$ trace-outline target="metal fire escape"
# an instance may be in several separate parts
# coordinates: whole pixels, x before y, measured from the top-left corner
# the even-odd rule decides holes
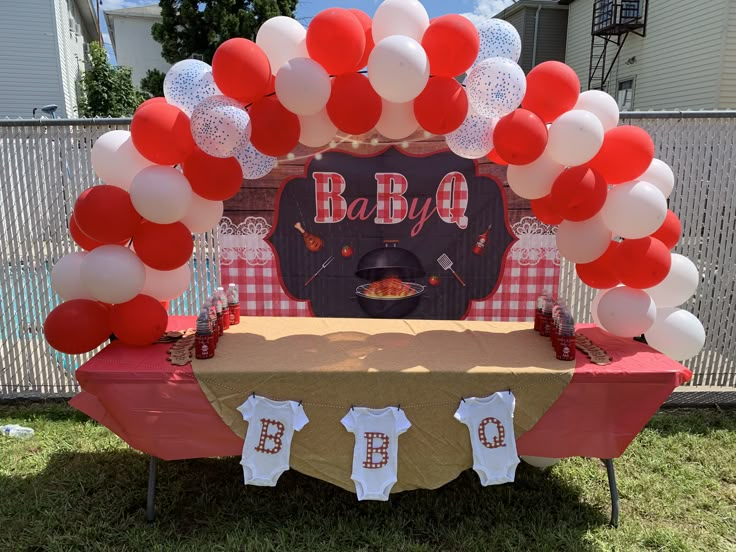
[[[588,89],[605,90],[608,79],[629,34],[633,34],[644,37],[646,30],[648,0],[594,0],[592,27],[592,37],[589,72]]]

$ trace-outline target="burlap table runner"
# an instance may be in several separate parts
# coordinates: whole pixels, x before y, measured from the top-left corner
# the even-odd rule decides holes
[[[512,389],[516,397],[515,429],[517,437],[532,427],[559,396],[572,377],[575,362],[557,361],[549,340],[535,333],[530,324],[450,321],[246,317],[222,336],[214,359],[193,361],[192,366],[201,387],[220,417],[242,439],[248,427],[236,409],[252,393],[277,400],[302,401],[310,423],[294,436],[291,453],[291,468],[354,492],[351,470],[354,438],[339,422],[351,405],[379,408],[399,404],[413,425],[399,440],[398,481],[392,492],[421,488],[434,489],[456,478],[459,473],[473,465],[468,429],[453,418],[461,397],[486,396],[496,391]]]

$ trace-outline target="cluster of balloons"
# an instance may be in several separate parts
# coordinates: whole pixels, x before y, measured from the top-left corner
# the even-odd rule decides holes
[[[619,111],[615,100],[606,93],[594,90],[581,93],[578,77],[570,67],[558,62],[545,62],[535,67],[527,76],[521,106],[493,121],[491,161],[508,165],[507,176],[510,188],[519,196],[528,199],[537,218],[550,225],[558,225],[556,240],[561,256],[576,264],[577,274],[586,285],[601,290],[592,307],[594,319],[599,326],[614,334],[625,337],[644,335],[654,348],[678,360],[685,360],[699,353],[706,341],[703,326],[695,316],[677,307],[688,301],[695,292],[700,278],[695,265],[687,258],[671,252],[681,237],[682,227],[678,217],[668,209],[667,199],[674,188],[674,175],[668,164],[654,158],[654,144],[647,132],[635,126],[619,126]],[[499,110],[483,111],[477,106],[478,117],[499,114]]]

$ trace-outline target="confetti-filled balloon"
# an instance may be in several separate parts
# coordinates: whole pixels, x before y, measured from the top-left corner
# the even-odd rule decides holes
[[[252,144],[248,144],[245,148],[235,153],[235,157],[239,162],[243,172],[243,178],[249,180],[255,180],[266,176],[276,165],[277,159],[263,154],[256,149]]]
[[[468,159],[478,159],[487,156],[493,148],[493,131],[498,119],[490,119],[482,117],[471,110],[462,125],[455,131],[446,135],[446,141],[449,148],[458,156]]]
[[[472,69],[465,82],[469,100],[475,111],[480,115],[487,118],[499,118],[512,112],[520,105],[526,91],[526,78],[522,69],[513,61],[507,58],[499,57],[494,57],[483,61]]]
[[[190,117],[198,104],[209,97],[221,94],[214,81],[211,66],[201,60],[187,59],[173,65],[166,74],[163,87],[165,98],[169,103],[178,107]]]
[[[486,59],[494,57],[504,57],[518,63],[521,52],[521,38],[515,27],[506,21],[492,18],[483,21],[476,25],[480,39],[480,45],[479,54],[476,63],[479,63]]]
[[[191,121],[192,135],[197,145],[206,153],[215,157],[229,157],[249,143],[252,130],[250,117],[241,104],[230,98],[223,96],[215,96],[205,100],[198,105],[192,114]]]

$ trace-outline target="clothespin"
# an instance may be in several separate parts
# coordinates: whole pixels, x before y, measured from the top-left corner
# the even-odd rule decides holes
[[[464,403],[465,401],[464,397],[461,397],[461,402]]]
[[[302,406],[303,401],[301,399],[298,403],[298,406]]]
[[[251,396],[254,398],[256,398],[256,395],[254,391],[253,391]]]
[[[397,410],[400,411],[401,411],[401,407],[399,403],[397,406]]]
[[[352,411],[354,411],[354,407],[352,404],[350,407],[351,412]]]

